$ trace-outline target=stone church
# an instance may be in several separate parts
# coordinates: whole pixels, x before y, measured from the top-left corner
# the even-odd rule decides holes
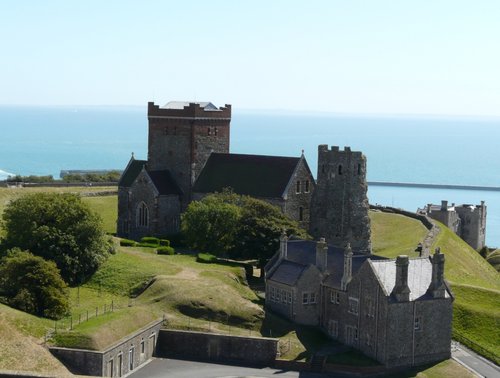
[[[178,232],[180,225],[180,215],[192,200],[197,200],[208,194],[230,188],[236,193],[256,197],[279,207],[283,213],[296,220],[305,230],[309,228],[311,212],[310,208],[315,182],[304,155],[293,157],[234,154],[229,153],[230,143],[231,106],[217,107],[209,102],[190,103],[172,101],[162,107],[148,102],[148,119],[149,127],[147,160],[137,160],[132,156],[119,182],[118,197],[118,215],[117,234],[122,237],[137,239],[143,236],[165,236]]]

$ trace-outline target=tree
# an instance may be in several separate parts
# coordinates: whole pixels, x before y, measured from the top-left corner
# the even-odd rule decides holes
[[[190,247],[207,252],[215,253],[221,251],[232,257],[241,258],[257,258],[261,267],[279,249],[279,238],[283,230],[300,238],[308,238],[307,233],[299,227],[297,223],[286,216],[276,207],[268,203],[251,197],[238,195],[226,190],[221,193],[212,194],[199,201],[195,201],[190,204],[182,219],[182,229]]]
[[[207,196],[201,201],[192,201],[182,217],[182,229],[187,243],[191,248],[217,255],[224,254],[231,250],[234,245],[234,239],[236,232],[236,225],[240,217],[240,210],[238,206],[228,203],[224,203],[221,199],[216,196]]]
[[[107,245],[100,217],[96,214],[83,202],[79,196],[74,194],[38,193],[26,195],[13,201],[7,205],[3,214],[4,228],[6,233],[5,244],[8,248],[17,247],[24,250],[28,250],[34,254],[55,262],[60,270],[63,278],[68,284],[77,284],[82,282],[97,269],[107,256]]]
[[[0,294],[8,305],[29,313],[40,316],[56,319],[60,318],[69,312],[69,299],[67,291],[67,287],[60,274],[54,262],[45,260],[28,252],[17,249],[12,249],[0,262]]]

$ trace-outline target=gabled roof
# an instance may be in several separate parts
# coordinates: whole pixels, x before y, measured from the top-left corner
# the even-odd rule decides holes
[[[212,153],[209,158],[195,183],[193,192],[204,193],[220,192],[225,188],[232,188],[235,193],[257,197],[280,198],[282,197],[300,159],[301,158],[289,157],[236,154]]]
[[[122,174],[118,184],[118,186],[125,187],[130,187],[141,171],[144,166],[146,165],[147,161],[143,160],[137,160],[132,157],[123,173]]]
[[[179,109],[181,110],[190,105],[190,103],[194,103],[197,104],[206,111],[215,111],[219,110],[215,105],[210,102],[200,102],[178,101],[170,101],[161,108],[166,109]]]
[[[169,170],[159,170],[157,171],[147,171],[147,173],[153,182],[160,195],[182,195],[182,191],[172,177]]]
[[[277,282],[289,285],[294,285],[298,280],[302,274],[307,268],[307,265],[305,265],[285,260],[279,266],[272,274],[270,278],[274,281]]]

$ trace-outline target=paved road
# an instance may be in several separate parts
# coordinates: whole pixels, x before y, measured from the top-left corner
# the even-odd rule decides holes
[[[335,375],[326,375],[306,372],[286,371],[268,368],[255,368],[232,366],[208,363],[156,358],[151,361],[151,362],[136,372],[128,376],[132,378],[161,378],[165,377],[172,378],[241,378],[245,377],[252,378],[267,378],[271,377],[278,378],[311,378],[340,377]]]
[[[481,377],[494,378],[500,378],[500,367],[485,359],[479,356],[478,355],[462,345],[455,342],[452,347],[452,357],[460,362],[470,368]]]

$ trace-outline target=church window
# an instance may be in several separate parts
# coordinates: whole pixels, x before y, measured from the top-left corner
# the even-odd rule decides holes
[[[309,293],[305,292],[303,293],[302,302],[304,304],[308,304],[309,300]]]
[[[349,307],[348,312],[355,315],[358,315],[359,311],[359,299],[351,297],[349,297]]]
[[[304,192],[307,193],[309,193],[310,189],[310,184],[309,180],[306,180],[305,183],[305,188]]]
[[[337,291],[331,291],[331,299],[330,297],[331,303],[338,304],[340,303],[340,293]]]
[[[147,205],[143,202],[141,202],[138,207],[137,221],[137,225],[143,227],[148,227],[149,223],[149,213]]]
[[[299,208],[299,221],[303,221],[304,219],[304,213],[303,215],[304,211],[302,210],[304,210],[302,206],[300,207]]]
[[[301,193],[301,184],[300,180],[296,182],[296,193]]]
[[[338,167],[338,174],[341,175],[343,174],[343,167],[344,166],[340,165]]]
[[[310,301],[308,302],[312,303],[316,303],[316,293],[312,292],[311,294],[310,292]]]

